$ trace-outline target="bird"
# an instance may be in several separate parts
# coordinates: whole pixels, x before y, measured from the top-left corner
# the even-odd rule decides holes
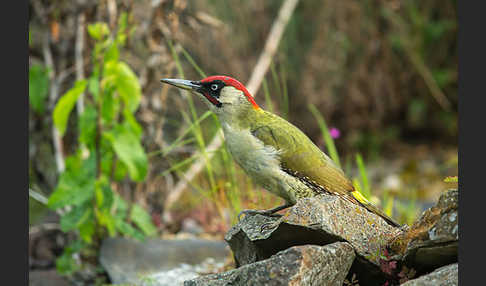
[[[236,162],[252,180],[267,190],[284,199],[286,204],[267,210],[243,210],[238,216],[256,213],[272,216],[278,216],[277,212],[292,206],[300,199],[311,197],[324,193],[335,195],[362,207],[384,219],[390,225],[397,227],[401,225],[385,214],[363,197],[346,176],[343,171],[296,126],[279,116],[263,109],[256,102],[251,94],[241,82],[229,76],[223,75],[213,75],[200,80],[170,79],[165,77],[161,82],[189,91],[200,96],[210,109],[218,118],[223,131],[225,143],[229,151]]]

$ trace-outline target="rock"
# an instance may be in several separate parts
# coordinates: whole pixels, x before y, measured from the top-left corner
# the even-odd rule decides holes
[[[458,285],[458,264],[457,263],[449,265],[437,269],[431,273],[412,280],[410,280],[402,284],[402,286],[433,286],[437,285],[446,286],[451,286]]]
[[[204,230],[199,224],[197,221],[191,218],[187,218],[182,221],[182,227],[180,232],[184,233],[188,233],[196,235],[198,235],[204,232]]]
[[[381,218],[361,207],[333,195],[322,195],[314,198],[307,198],[299,200],[281,219],[259,215],[248,215],[240,222],[229,230],[225,237],[234,254],[237,265],[243,265],[265,259],[278,252],[291,246],[309,244],[323,245],[339,241],[348,241],[356,251],[358,255],[379,266],[379,258],[377,254],[381,253],[388,241],[401,233],[401,230],[390,225]]]
[[[458,190],[450,190],[443,193],[435,206],[423,212],[419,219],[410,227],[408,231],[396,238],[391,247],[394,252],[403,255],[403,260],[408,267],[415,269],[419,274],[431,271],[439,267],[453,263],[458,261],[458,240],[459,236],[458,221]]]
[[[189,279],[197,277],[199,272],[206,272],[215,268],[222,267],[224,259],[230,254],[226,244],[221,241],[213,241],[196,239],[174,240],[146,239],[146,241],[140,242],[123,238],[110,238],[103,241],[100,252],[100,261],[102,265],[108,273],[112,283],[130,283],[138,285],[182,285],[183,281]]]
[[[359,280],[364,283],[378,283],[385,282],[388,276],[380,270],[380,259],[389,240],[401,234],[402,230],[389,225],[385,220],[361,207],[335,196],[325,194],[316,197],[301,199],[281,218],[277,218],[259,215],[249,215],[229,230],[225,237],[232,250],[237,267],[266,259],[278,252],[293,246],[310,244],[317,245],[324,245],[340,241],[345,241],[350,243],[357,253],[356,259],[351,271],[357,275]]]
[[[277,253],[269,258],[255,263],[248,264],[237,269],[222,273],[209,275],[183,282],[185,286],[211,285],[320,285],[342,285],[346,275],[352,264],[355,257],[354,249],[347,243],[343,242],[339,242],[324,246],[308,245],[296,246]]]
[[[72,284],[70,282],[63,277],[57,273],[58,272],[55,269],[51,270],[37,270],[29,271],[29,286],[68,286]]]

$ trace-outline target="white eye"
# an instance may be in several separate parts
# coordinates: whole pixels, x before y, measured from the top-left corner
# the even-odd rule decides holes
[[[210,88],[212,89],[210,90],[216,91],[218,89],[218,85],[216,84],[212,84]]]

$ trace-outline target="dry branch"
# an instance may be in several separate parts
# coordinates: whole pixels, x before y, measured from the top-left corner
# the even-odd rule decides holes
[[[272,26],[271,30],[268,36],[263,50],[248,82],[246,86],[249,92],[254,96],[256,95],[265,75],[276,52],[286,26],[288,23],[292,15],[299,0],[286,0],[281,7],[278,15]],[[170,192],[167,197],[164,206],[164,212],[163,216],[164,220],[170,220],[170,215],[169,211],[174,202],[178,199],[186,188],[188,184],[203,168],[207,161],[211,159],[215,152],[223,143],[223,135],[221,130],[219,130],[206,149],[207,156],[202,156],[198,153],[193,155],[198,158],[182,176],[180,181],[176,185]]]
[[[84,41],[85,14],[82,11],[77,18],[77,28],[75,46],[75,60],[76,76],[76,80],[82,80],[85,78],[84,73],[84,63],[83,59]],[[84,110],[84,93],[79,96],[76,104],[78,116],[81,116]]]
[[[49,45],[49,35],[47,32],[44,39],[43,48],[44,59],[46,65],[49,70],[49,79],[50,83],[49,92],[49,106],[51,110],[52,110],[58,97],[59,89],[59,80],[56,74],[55,67],[51,51]],[[57,170],[59,174],[63,172],[65,168],[65,164],[62,149],[62,139],[58,130],[53,123],[52,125],[52,133],[54,149],[54,154],[56,162]]]

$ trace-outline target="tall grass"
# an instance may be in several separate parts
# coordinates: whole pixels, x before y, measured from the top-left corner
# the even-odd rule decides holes
[[[209,197],[213,198],[216,196],[217,188],[212,164],[208,156],[206,149],[206,143],[204,139],[203,132],[200,125],[201,119],[198,115],[191,95],[186,91],[181,90],[179,91],[186,95],[184,97],[188,105],[190,113],[190,117],[185,111],[181,111],[184,119],[190,125],[192,133],[196,141],[198,149],[201,155],[204,159],[206,163],[205,166],[206,173],[208,178],[210,187],[209,190]],[[179,56],[170,40],[167,41],[180,78],[184,79],[185,78],[181,63]],[[203,71],[197,65],[190,55],[182,48],[183,54],[185,57],[198,72],[204,77],[205,75]],[[180,171],[182,166],[186,165],[193,159],[191,158],[176,164],[171,167],[172,170]]]

